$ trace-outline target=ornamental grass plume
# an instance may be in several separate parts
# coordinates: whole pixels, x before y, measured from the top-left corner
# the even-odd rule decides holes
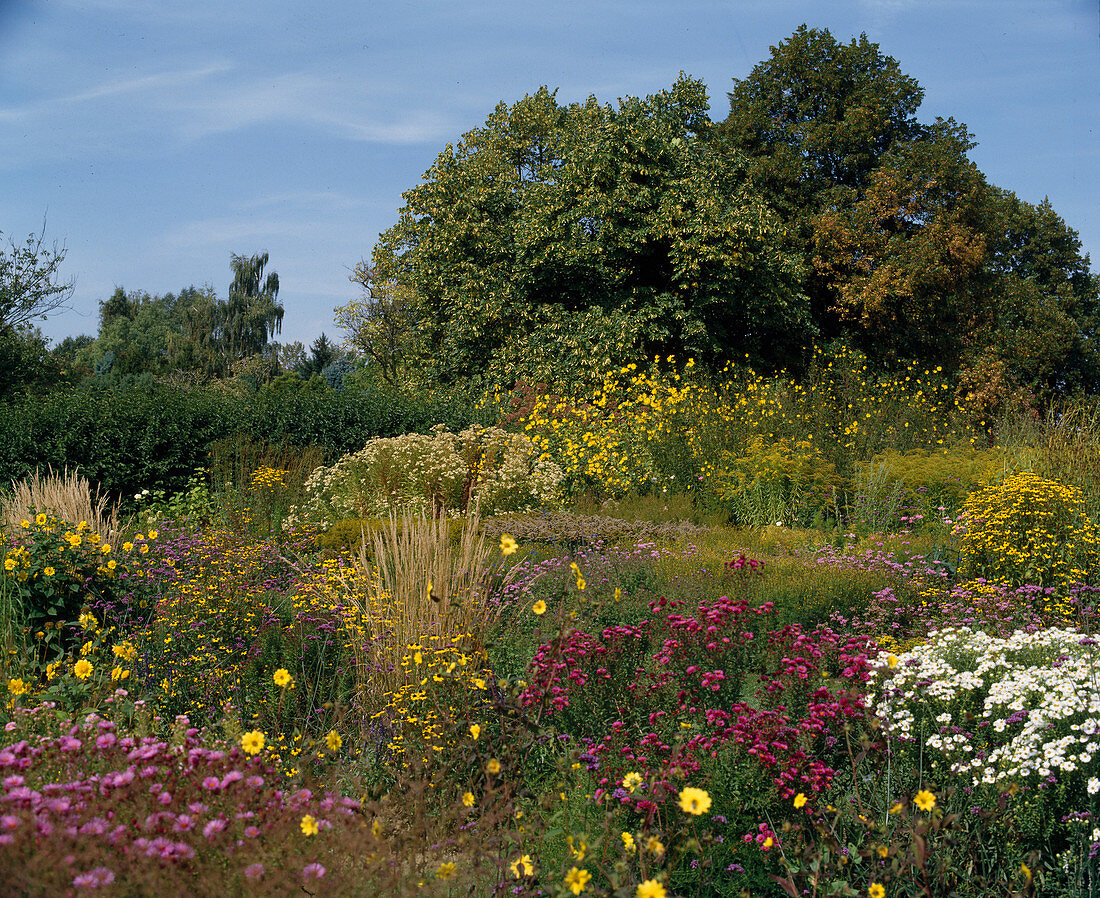
[[[106,541],[113,545],[120,531],[118,502],[110,506],[107,498],[100,495],[84,477],[65,469],[59,474],[49,467],[44,475],[38,470],[20,482],[12,481],[12,495],[0,500],[0,528],[11,538],[20,533],[22,519],[33,519],[37,513],[46,510],[63,520],[71,523],[85,522]]]
[[[405,681],[405,673],[399,661],[408,647],[430,637],[445,638],[464,635],[474,651],[479,653],[498,618],[501,605],[495,593],[502,584],[502,564],[497,546],[488,541],[480,531],[480,519],[476,507],[467,512],[457,547],[452,543],[447,516],[409,513],[402,520],[392,511],[385,528],[364,539],[352,559],[353,569],[343,578],[347,596],[361,615],[367,632],[367,650],[356,656],[362,694],[394,693]]]

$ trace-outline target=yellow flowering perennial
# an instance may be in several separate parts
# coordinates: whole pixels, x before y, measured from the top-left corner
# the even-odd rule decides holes
[[[1009,477],[1000,482],[987,484],[968,497],[954,530],[960,538],[964,575],[1012,585],[1031,584],[1046,587],[1064,588],[1075,582],[1089,582],[1095,569],[1100,565],[1100,535],[1088,515],[1081,490],[1029,473],[1021,473]],[[1061,602],[1057,610],[1069,615],[1069,602]]]
[[[922,790],[917,792],[913,799],[914,803],[921,811],[926,812],[933,810],[936,804],[936,799],[935,794],[927,790]]]
[[[709,794],[704,790],[691,786],[683,788],[679,794],[679,803],[682,810],[693,815],[701,815],[708,811],[712,803]]]
[[[928,370],[911,365],[890,378],[872,379],[865,359],[851,349],[830,353],[815,349],[810,379],[797,381],[782,372],[768,379],[745,365],[727,365],[713,385],[698,377],[691,358],[678,371],[656,358],[645,373],[634,363],[604,375],[602,383],[584,394],[570,397],[540,395],[521,422],[532,441],[565,472],[567,493],[594,489],[612,498],[671,484],[667,461],[672,453],[693,466],[697,482],[678,484],[684,490],[723,479],[732,468],[745,483],[754,480],[754,451],[777,453],[774,461],[763,464],[777,476],[809,474],[818,488],[835,485],[836,471],[825,455],[867,459],[885,450],[938,449],[977,441],[979,435],[951,423],[959,418],[951,384],[940,369]]]

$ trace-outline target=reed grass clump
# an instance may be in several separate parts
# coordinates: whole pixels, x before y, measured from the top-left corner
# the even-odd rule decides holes
[[[60,474],[49,467],[44,475],[40,470],[21,481],[12,481],[12,495],[0,499],[0,524],[9,539],[20,533],[23,520],[33,520],[38,513],[47,512],[62,520],[74,523],[86,522],[90,530],[109,542],[113,542],[120,532],[119,503],[112,504],[85,478],[65,468]]]
[[[358,694],[369,710],[388,701],[406,685],[410,674],[401,659],[429,641],[461,642],[462,650],[474,659],[482,658],[484,645],[500,614],[499,589],[503,581],[503,555],[482,533],[477,508],[468,511],[458,542],[451,541],[451,527],[446,516],[434,516],[422,511],[391,512],[385,526],[366,535],[352,555],[350,567],[343,575],[343,593],[361,618],[366,638],[357,649]]]

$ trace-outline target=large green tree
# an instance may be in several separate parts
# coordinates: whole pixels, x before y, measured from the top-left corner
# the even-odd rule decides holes
[[[222,337],[229,358],[234,360],[261,353],[272,337],[280,333],[284,310],[278,301],[279,279],[276,272],[264,273],[269,260],[267,252],[248,257],[234,254],[231,259],[234,278],[230,286],[222,323]]]
[[[974,345],[982,353],[1001,362],[1016,383],[1047,395],[1078,391],[1100,393],[1100,277],[1092,273],[1088,254],[1083,254],[1079,236],[1053,209],[1047,198],[1039,206],[1021,200],[1012,192],[991,187],[983,196],[983,230],[988,251],[984,270],[987,319]]]
[[[379,282],[369,263],[360,262],[350,280],[362,286],[363,296],[335,309],[335,321],[348,334],[348,343],[364,355],[385,381],[392,385],[413,386],[419,379],[417,375],[423,364],[419,322],[424,312],[414,290],[391,282]]]
[[[183,325],[183,309],[193,302],[195,291],[192,287],[179,293],[154,296],[142,291],[128,291],[118,286],[112,295],[100,303],[100,328],[94,344],[83,352],[91,357],[90,361],[101,366],[104,359],[110,356],[110,371],[118,375],[161,374],[170,368],[169,344],[173,336],[181,332]]]
[[[806,259],[804,288],[811,301],[815,323],[824,337],[849,336],[874,358],[891,361],[924,353],[931,333],[942,332],[943,319],[956,315],[955,303],[946,298],[931,300],[946,289],[956,296],[965,290],[979,240],[965,207],[983,180],[966,155],[971,146],[966,129],[949,120],[923,125],[914,116],[924,95],[919,85],[864,35],[843,45],[826,30],[802,26],[744,78],[735,80],[728,117],[718,126],[719,140],[733,152],[747,156],[749,180],[787,223],[786,246]],[[958,356],[961,342],[939,347],[944,356]]]
[[[992,364],[1007,371],[1006,383],[1048,393],[1074,388],[1094,389],[1100,372],[1095,347],[1098,286],[1076,236],[1048,206],[1034,207],[990,185],[968,157],[973,137],[951,118],[922,123],[915,117],[924,93],[918,84],[864,35],[843,45],[826,30],[801,27],[743,79],[735,79],[728,117],[717,127],[718,141],[736,158],[745,159],[749,182],[785,221],[784,248],[805,260],[803,290],[809,296],[814,326],[823,337],[849,340],[881,364],[892,365],[906,359],[932,360],[963,368]]]
[[[263,357],[269,361],[277,359],[274,353],[265,354],[270,338],[280,332],[284,310],[277,298],[279,287],[278,275],[273,272],[265,273],[269,255],[264,253],[247,257],[234,254],[230,259],[234,277],[226,301],[218,300],[211,288],[192,292],[181,305],[182,328],[169,342],[169,354],[175,367],[197,371],[209,376],[227,378],[232,374],[234,365],[252,357]],[[272,374],[278,363],[272,363]]]
[[[649,97],[621,100],[616,108],[594,100],[562,106],[546,87],[510,106],[501,103],[485,123],[442,152],[420,185],[407,192],[398,224],[383,234],[373,255],[374,278],[411,291],[431,373],[444,380],[484,372],[504,380],[524,375],[552,381],[590,376],[615,364],[657,354],[691,355],[711,361],[745,354],[762,363],[782,362],[792,346],[807,340],[808,315],[797,262],[779,247],[780,224],[765,203],[744,187],[741,162],[734,154],[711,152],[707,94],[700,81],[682,76],[670,89]]]

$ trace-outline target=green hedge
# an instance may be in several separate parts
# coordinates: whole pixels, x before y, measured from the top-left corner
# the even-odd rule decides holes
[[[243,396],[215,388],[187,389],[154,383],[136,383],[119,390],[98,389],[93,381],[34,395],[17,395],[0,404],[0,488],[44,466],[75,469],[113,496],[128,497],[145,488],[170,493],[183,489],[194,469],[206,466],[212,442],[242,432],[259,441],[278,446],[320,446],[328,463],[351,451],[358,450],[374,437],[426,431],[435,423],[466,426],[476,414],[472,403],[461,392],[423,396],[410,400],[378,386],[356,389],[263,389]]]

